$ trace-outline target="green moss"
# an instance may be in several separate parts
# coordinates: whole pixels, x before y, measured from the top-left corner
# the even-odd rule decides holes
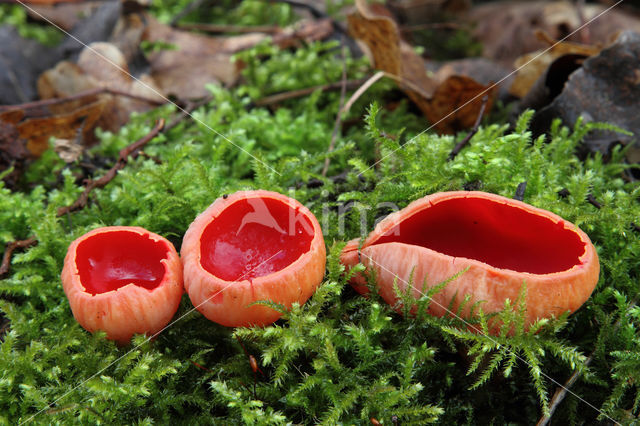
[[[623,152],[616,148],[609,163],[597,155],[582,162],[573,152],[591,126],[579,123],[574,130],[555,125],[549,137],[533,140],[527,126],[531,113],[525,113],[512,133],[501,124],[483,126],[454,161],[446,160],[456,141],[465,136],[416,135],[420,118],[410,118],[405,105],[391,113],[373,103],[364,121],[337,139],[330,175],[346,172],[345,179],[334,181],[320,176],[333,127],[339,94],[320,93],[281,105],[277,110],[249,107],[252,100],[272,92],[295,88],[296,71],[277,62],[296,61],[289,52],[270,52],[272,79],[248,75],[246,85],[233,90],[211,88],[214,100],[194,113],[199,122],[186,120],[145,147],[145,152],[162,160],[160,164],[141,156],[131,161],[105,189],[95,190],[86,209],[57,219],[56,209],[69,204],[82,192],[79,163],[64,167],[50,151],[32,165],[25,178],[32,189],[18,193],[0,187],[0,243],[35,235],[39,245],[14,255],[11,273],[0,282],[0,309],[12,323],[0,346],[0,424],[32,419],[38,423],[243,423],[368,424],[373,417],[389,425],[394,415],[404,424],[428,422],[476,424],[536,421],[556,387],[548,377],[563,383],[575,368],[584,372],[571,391],[619,421],[637,413],[640,339],[637,308],[629,309],[637,295],[640,237],[631,224],[638,221],[640,187],[622,179]],[[101,225],[138,225],[170,238],[179,249],[182,236],[194,217],[220,195],[247,188],[265,188],[291,195],[309,207],[321,221],[329,253],[325,281],[308,303],[284,312],[283,319],[270,327],[227,329],[207,321],[184,297],[174,324],[151,343],[138,336],[131,347],[119,348],[99,334],[90,336],[73,319],[61,286],[60,271],[70,241]],[[601,279],[591,299],[573,316],[539,324],[541,333],[523,332],[491,341],[480,335],[462,332],[451,319],[400,315],[376,296],[366,299],[351,290],[337,257],[345,241],[369,232],[377,219],[389,212],[389,202],[403,207],[416,198],[438,191],[473,187],[511,197],[521,181],[528,181],[525,202],[553,211],[583,228],[595,243],[602,265]],[[165,107],[135,118],[117,134],[100,133],[101,143],[89,152],[89,160],[109,166],[122,148],[149,132],[156,117],[175,114],[173,107]],[[300,55],[306,69],[327,69],[323,79],[310,78],[299,85],[338,81],[341,71],[328,69],[330,47],[314,45]],[[600,414],[569,396],[553,417],[559,422],[592,423]],[[506,307],[502,318],[517,325],[522,315],[522,299]],[[255,374],[239,341],[257,358],[261,371]],[[384,83],[371,89],[370,96],[383,97],[390,87]],[[600,210],[585,201],[589,192],[603,204]],[[351,76],[361,75],[356,61],[348,62]],[[591,366],[585,367],[585,355],[596,349]],[[363,116],[362,106],[355,105],[351,117]],[[570,190],[567,198],[557,195],[562,188]],[[324,185],[305,185],[313,177]]]

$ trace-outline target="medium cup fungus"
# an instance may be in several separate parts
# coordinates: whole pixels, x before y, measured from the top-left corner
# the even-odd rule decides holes
[[[341,262],[349,268],[361,262],[369,270],[374,270],[380,295],[392,306],[397,302],[394,280],[401,291],[405,291],[409,282],[413,283],[412,295],[417,298],[421,297],[423,282],[428,289],[467,269],[464,273],[447,284],[445,288],[433,296],[428,313],[437,316],[446,316],[451,302],[452,311],[456,313],[465,296],[470,295],[471,299],[463,313],[468,316],[470,306],[477,301],[483,301],[482,308],[485,313],[500,312],[506,299],[517,300],[521,286],[526,282],[526,310],[525,325],[529,325],[537,319],[558,316],[566,311],[574,312],[588,299],[598,281],[599,263],[595,249],[588,236],[574,225],[552,213],[509,198],[482,192],[444,192],[434,194],[415,201],[402,210],[392,214],[379,223],[359,249],[359,240],[351,240],[341,253]],[[357,291],[364,294],[369,290],[363,275],[355,275],[351,283]]]
[[[266,325],[280,318],[280,313],[264,305],[251,305],[257,301],[270,301],[290,307],[293,302],[304,303],[313,293],[323,279],[325,267],[325,247],[322,232],[315,216],[298,201],[277,193],[261,190],[240,192],[218,199],[194,220],[185,234],[181,250],[184,266],[185,287],[194,306],[208,319],[226,326],[239,326]]]
[[[182,264],[174,247],[167,239],[139,227],[114,226],[95,229],[77,239],[69,246],[61,276],[64,290],[75,318],[89,332],[104,330],[109,338],[125,345],[135,333],[155,334],[167,325],[177,310],[183,293]]]

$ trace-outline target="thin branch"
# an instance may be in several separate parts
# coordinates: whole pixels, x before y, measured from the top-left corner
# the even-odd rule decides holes
[[[318,90],[323,91],[342,90],[342,81],[337,82],[300,89],[279,93],[265,97],[255,101],[254,105],[259,107],[273,105],[288,100],[306,96]],[[346,83],[347,90],[351,90],[361,86],[368,79],[364,78],[363,79],[351,80],[347,80]]]
[[[38,243],[35,237],[31,237],[24,240],[20,240],[7,243],[6,247],[0,267],[0,277],[1,277],[8,273],[10,269],[11,259],[12,254],[16,249],[23,248],[28,248]]]
[[[596,200],[594,196],[590,193],[587,196],[587,201],[591,204],[598,209],[601,209],[602,207],[601,203]]]
[[[386,75],[386,72],[379,71],[364,82],[352,95],[346,103],[342,109],[342,114],[346,114],[357,100],[359,98],[376,82]]]
[[[182,30],[193,31],[200,31],[210,33],[254,33],[256,32],[270,34],[276,34],[282,31],[281,27],[275,26],[262,25],[260,26],[250,26],[228,25],[215,24],[195,23],[186,23],[182,24],[177,24],[176,27]]]
[[[473,127],[466,137],[455,146],[451,152],[449,156],[449,160],[453,160],[464,147],[469,144],[472,137],[477,133],[482,117],[483,117],[488,100],[488,96],[484,95],[482,99],[482,104],[475,122]]]
[[[132,94],[128,92],[104,87],[92,89],[61,98],[54,98],[43,100],[11,105],[0,105],[0,111],[4,111],[20,109],[21,110],[32,108],[49,106],[81,99],[86,97],[104,94],[108,94],[122,96],[148,103],[154,105],[163,105],[166,101],[153,99],[137,95]]]
[[[74,203],[69,206],[59,208],[57,214],[58,218],[70,212],[76,211],[84,208],[87,204],[91,191],[96,188],[101,188],[105,186],[116,177],[118,171],[124,168],[128,161],[128,156],[136,156],[136,151],[140,149],[160,133],[164,126],[165,120],[161,118],[157,122],[153,129],[146,135],[137,141],[121,150],[117,162],[112,168],[108,170],[106,174],[97,180],[88,180],[84,191]]]
[[[342,120],[342,109],[344,102],[346,91],[347,72],[346,53],[347,55],[346,48],[343,44],[342,55],[343,65],[342,70],[342,74],[341,81],[342,85],[340,94],[339,107],[334,126],[328,151],[329,155],[333,151],[335,147],[335,143],[338,135]],[[324,166],[322,172],[322,176],[325,177],[329,168],[330,162],[330,157],[326,156]]]

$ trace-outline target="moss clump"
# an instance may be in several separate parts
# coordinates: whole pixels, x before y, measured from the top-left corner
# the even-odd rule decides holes
[[[193,113],[198,121],[187,121],[152,141],[144,151],[161,160],[160,164],[141,156],[130,162],[106,188],[94,192],[86,209],[57,219],[56,209],[69,204],[82,192],[80,164],[65,166],[50,152],[33,164],[24,179],[27,190],[16,192],[0,186],[0,243],[35,235],[40,244],[14,256],[11,273],[0,282],[0,310],[12,323],[0,346],[0,423],[33,420],[39,423],[167,423],[178,421],[193,424],[232,422],[259,423],[368,423],[372,417],[389,424],[395,415],[403,424],[432,422],[473,424],[533,421],[543,412],[555,387],[550,378],[562,383],[576,368],[584,373],[571,391],[602,411],[598,413],[570,395],[555,415],[558,422],[592,423],[600,415],[623,421],[637,413],[640,339],[637,307],[640,236],[631,223],[638,220],[640,187],[623,179],[623,151],[616,149],[608,163],[598,154],[582,162],[573,153],[590,127],[579,123],[573,131],[556,124],[548,137],[533,140],[527,126],[531,113],[524,114],[513,131],[496,124],[482,127],[469,144],[453,161],[446,160],[458,137],[415,134],[416,119],[407,119],[406,105],[387,113],[373,103],[364,124],[355,126],[337,141],[330,174],[344,173],[342,180],[321,177],[338,101],[337,93],[318,93],[274,111],[248,107],[254,94],[264,95],[258,76],[232,91],[212,87],[213,101]],[[73,320],[59,278],[68,243],[98,225],[137,225],[170,238],[179,249],[181,238],[193,218],[217,197],[236,190],[259,188],[280,191],[307,205],[321,221],[329,249],[327,273],[320,289],[305,306],[296,306],[272,327],[229,330],[205,320],[184,297],[175,323],[151,343],[138,336],[130,347],[119,348],[99,334],[90,336]],[[363,299],[348,286],[337,257],[345,241],[365,234],[395,205],[401,208],[420,196],[442,190],[479,189],[511,197],[521,181],[528,181],[525,202],[553,211],[586,230],[596,246],[602,263],[601,279],[592,298],[574,315],[539,324],[541,331],[494,339],[460,331],[452,319],[402,316],[375,297]],[[90,159],[114,159],[117,151],[147,133],[156,117],[174,114],[171,106],[135,118],[117,134],[101,133],[101,144],[90,151]],[[279,67],[278,61],[297,61],[289,53],[273,51],[270,64],[278,73],[271,81],[287,81],[295,67]],[[519,324],[523,300],[505,306],[504,320]],[[318,70],[335,58],[312,46],[308,52]],[[256,358],[261,371],[254,373],[243,347]],[[373,88],[364,104],[388,88],[384,83]],[[586,201],[589,193],[603,204],[599,210]],[[362,103],[351,110],[354,117],[362,114]],[[244,151],[205,127],[216,129]],[[334,72],[319,84],[340,79]],[[588,368],[584,355],[596,350]],[[570,195],[563,197],[557,193],[566,187]]]

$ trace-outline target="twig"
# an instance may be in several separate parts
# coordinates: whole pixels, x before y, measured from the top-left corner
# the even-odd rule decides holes
[[[103,187],[116,177],[118,171],[124,168],[128,161],[128,156],[135,156],[137,151],[158,135],[164,126],[165,120],[161,118],[157,122],[153,129],[146,135],[137,141],[121,150],[116,164],[103,176],[97,180],[88,180],[84,191],[74,203],[69,206],[59,208],[57,214],[58,217],[62,216],[69,212],[79,210],[85,207],[88,201],[90,193],[94,189]]]
[[[602,207],[601,202],[600,204],[590,192],[587,196],[587,201],[591,204],[598,209],[601,209]]]
[[[549,408],[549,414],[540,418],[536,426],[546,426],[549,422],[557,407],[564,399],[568,391],[576,382],[582,373],[582,370],[575,370],[566,383],[562,386],[557,388],[551,400]],[[585,367],[588,367],[591,363],[596,352],[595,348],[585,361]],[[613,324],[613,334],[617,331],[621,324],[622,316]],[[631,307],[636,305],[640,295],[637,295],[631,302],[629,306]]]
[[[7,243],[6,247],[0,267],[0,277],[1,277],[8,273],[10,269],[11,259],[12,254],[16,249],[23,248],[28,248],[38,243],[35,237],[31,237],[24,240],[20,240]]]
[[[346,114],[357,100],[359,98],[376,82],[386,75],[386,73],[379,71],[364,82],[352,95],[342,108],[342,114]]]
[[[0,105],[0,111],[5,111],[19,109],[23,110],[26,109],[38,107],[44,107],[72,101],[81,99],[85,97],[93,96],[101,94],[108,94],[122,96],[156,105],[162,105],[166,102],[137,95],[116,89],[108,88],[95,88],[62,98],[56,98],[11,105]]]
[[[324,91],[341,90],[342,86],[342,81],[337,82],[300,89],[279,93],[265,97],[255,101],[254,105],[259,107],[272,105],[288,100],[306,96],[318,90]],[[364,78],[365,79],[349,80],[346,81],[346,85],[347,91],[361,86],[368,79]]]
[[[524,196],[526,189],[527,185],[527,181],[525,181],[518,184],[514,197],[513,197],[515,200],[522,201],[524,200]]]
[[[449,156],[449,160],[453,160],[458,154],[470,141],[473,136],[477,133],[482,117],[483,117],[488,100],[488,96],[484,95],[482,99],[482,104],[475,122],[473,127],[466,137],[455,146],[451,152]]]
[[[346,53],[347,55],[346,48],[343,44],[342,55],[343,65],[342,70],[342,74],[341,81],[342,85],[340,94],[339,107],[334,126],[328,151],[329,155],[334,150],[336,141],[339,131],[342,119],[342,109],[344,102],[346,91],[347,72]],[[324,166],[322,172],[322,176],[325,177],[329,168],[330,162],[330,157],[326,156]]]
[[[269,26],[265,25],[259,26],[222,25],[218,24],[192,23],[176,24],[175,26],[181,30],[194,31],[201,31],[209,33],[255,33],[255,32],[271,34],[277,34],[283,30],[277,26]]]

